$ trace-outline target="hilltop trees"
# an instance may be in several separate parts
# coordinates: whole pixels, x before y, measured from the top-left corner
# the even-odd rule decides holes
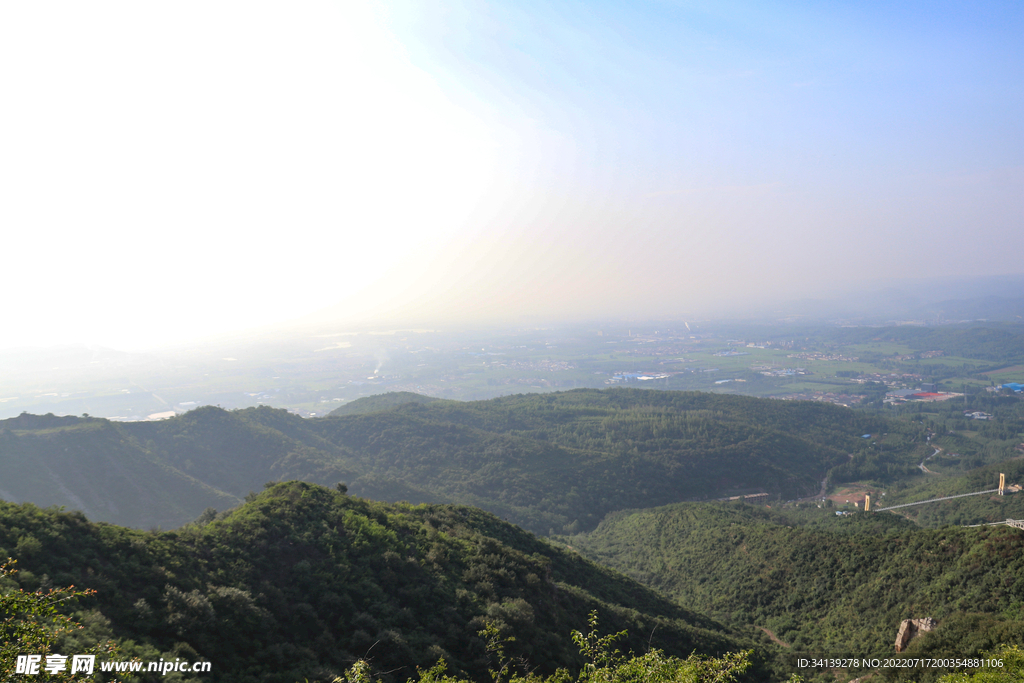
[[[367,656],[389,682],[416,676],[414,667],[443,659],[459,675],[485,681],[488,664],[485,639],[477,635],[485,623],[493,623],[503,636],[515,635],[508,654],[529,660],[544,675],[580,665],[567,633],[598,608],[616,630],[630,630],[627,646],[640,651],[647,642],[677,657],[694,651],[714,655],[742,649],[747,641],[714,621],[676,605],[637,584],[549,544],[480,510],[451,506],[376,503],[308,483],[288,482],[270,486],[239,508],[200,525],[189,525],[176,532],[144,532],[88,522],[76,514],[0,502],[0,552],[31,536],[38,546],[23,566],[33,575],[98,591],[87,601],[96,634],[136,643],[132,655],[208,660],[214,665],[208,681],[293,683],[297,680],[330,680]],[[28,591],[42,582],[27,571],[18,579]]]

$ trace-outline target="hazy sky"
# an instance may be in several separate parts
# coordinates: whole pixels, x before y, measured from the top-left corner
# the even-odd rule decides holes
[[[0,215],[5,313],[0,346],[88,341],[133,349],[296,318],[327,308],[343,323],[375,316],[417,322],[481,319],[506,321],[630,314],[690,315],[748,298],[814,294],[897,276],[1024,273],[1024,8],[1021,2],[641,2],[254,2],[42,2],[0,2]]]

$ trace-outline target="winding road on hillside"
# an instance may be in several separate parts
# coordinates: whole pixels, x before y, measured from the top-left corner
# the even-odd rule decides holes
[[[921,461],[919,467],[924,473],[933,474],[937,474],[929,470],[924,463],[933,458],[944,450],[936,445],[934,453]]]

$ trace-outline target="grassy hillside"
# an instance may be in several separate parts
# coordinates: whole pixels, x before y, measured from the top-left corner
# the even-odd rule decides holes
[[[18,558],[22,589],[72,584],[99,592],[79,606],[87,630],[63,645],[83,649],[90,639],[118,638],[128,653],[148,658],[207,658],[214,664],[204,681],[266,681],[329,680],[363,657],[389,680],[413,677],[416,665],[430,666],[443,656],[454,670],[484,681],[489,663],[480,631],[489,622],[516,640],[508,645],[510,656],[525,658],[541,674],[581,664],[569,631],[585,627],[589,611],[598,610],[605,630],[630,630],[629,646],[641,652],[648,642],[673,654],[718,653],[740,650],[747,644],[718,623],[680,607],[635,582],[554,547],[479,510],[451,506],[378,504],[304,482],[274,485],[243,506],[204,525],[190,525],[176,532],[150,533],[86,521],[80,514],[0,503],[0,555]]]

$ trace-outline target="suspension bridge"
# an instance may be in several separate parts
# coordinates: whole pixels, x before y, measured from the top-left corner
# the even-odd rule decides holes
[[[877,512],[893,510],[935,502],[979,495],[991,494],[995,493],[1001,496],[1005,495],[1007,488],[1005,481],[1005,474],[999,473],[999,486],[993,489],[933,498],[925,500],[873,509]],[[984,526],[1007,525],[1024,530],[1024,520],[1007,519],[1004,521],[973,525],[968,525],[974,527]],[[865,512],[872,511],[870,495],[866,495],[864,508]],[[1009,488],[1011,492],[1019,491],[1021,487],[1016,485]]]
[[[1003,494],[999,488],[987,490],[941,497],[914,502],[897,505],[881,508],[874,508],[878,512],[892,510],[935,502],[972,496],[996,493]]]

